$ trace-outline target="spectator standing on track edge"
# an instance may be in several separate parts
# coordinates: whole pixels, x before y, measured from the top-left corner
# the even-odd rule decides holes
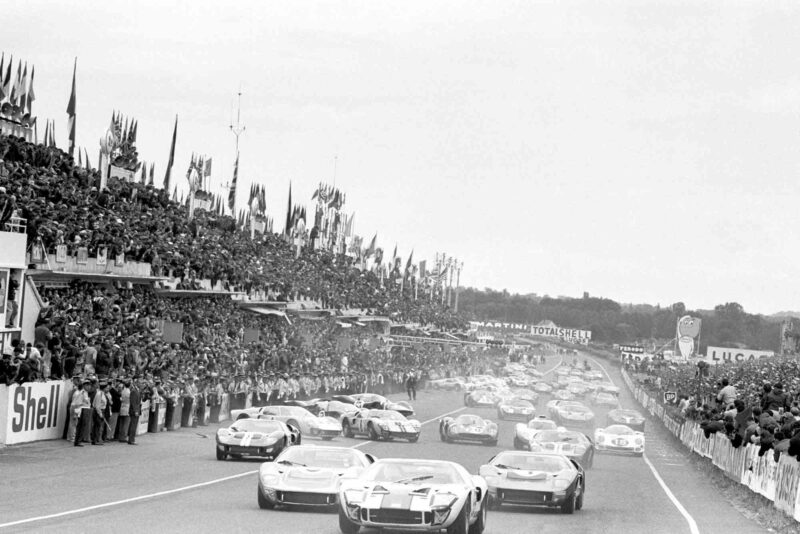
[[[129,414],[130,412],[127,440],[128,445],[136,445],[135,439],[138,426],[139,418],[141,414],[141,405],[140,380],[139,378],[135,378],[130,388],[130,403]]]
[[[416,400],[417,377],[415,371],[408,371],[405,376],[404,381],[406,388],[409,400]]]

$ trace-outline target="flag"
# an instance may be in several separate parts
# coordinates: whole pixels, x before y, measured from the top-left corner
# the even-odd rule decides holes
[[[212,164],[212,158],[208,158],[207,160],[204,160],[204,175],[205,177],[209,177],[211,176]]]
[[[78,164],[77,164],[79,168],[83,166],[82,159],[82,154],[80,150],[78,150]]]
[[[27,84],[28,86],[27,77],[27,63],[26,61],[22,77],[19,81],[19,94],[20,92],[19,107],[23,114],[27,104]]]
[[[178,116],[176,115],[173,134],[172,139],[168,162],[164,180],[164,191],[168,193],[168,189],[170,185],[171,172],[174,160],[176,141],[177,130]]]
[[[76,76],[77,58],[75,58],[71,94],[66,112],[67,111],[69,118],[69,135],[68,152],[70,157],[72,157],[74,153],[76,130]]]
[[[397,245],[396,243],[393,254],[392,259],[391,265],[393,266],[396,262],[397,254]]]
[[[140,182],[142,185],[146,184],[147,169],[147,165],[144,161],[142,167],[141,171]]]
[[[365,257],[370,257],[375,251],[377,235],[377,232],[373,237],[367,249],[366,250]]]
[[[154,186],[154,163],[151,163],[150,168],[149,175],[148,186]]]
[[[291,214],[292,208],[292,187],[290,182],[287,210],[286,217],[284,234],[289,235],[291,230],[291,226],[292,222],[291,218],[292,212]]]
[[[14,83],[11,88],[11,93],[9,98],[9,102],[10,102],[12,106],[16,106],[17,102],[18,94],[20,90],[20,84],[22,63],[20,60],[18,64],[18,69],[16,77],[16,81]]]
[[[5,99],[6,95],[4,88],[3,72],[4,68],[4,51],[0,60],[0,103]]]
[[[84,155],[85,167],[87,171],[91,171],[90,161],[89,159],[88,152],[85,147],[84,150]]]
[[[27,107],[28,113],[32,113],[32,105],[34,100],[36,99],[34,89],[34,80],[35,68],[33,65],[31,71],[30,83],[27,94]],[[0,64],[0,74],[2,71],[2,67]]]
[[[3,91],[6,98],[10,98],[12,71],[13,55],[12,55],[9,62],[7,67],[7,71],[3,83]]]
[[[177,185],[175,185],[174,188],[172,198],[172,200],[176,202],[178,201],[177,190]]]
[[[412,251],[407,261],[405,269],[405,274],[408,275],[412,265],[413,261],[413,254],[414,252],[412,248]]]
[[[235,213],[235,204],[237,184],[238,179],[239,159],[239,152],[237,151],[236,159],[234,165],[233,176],[228,198],[228,206],[232,213]]]

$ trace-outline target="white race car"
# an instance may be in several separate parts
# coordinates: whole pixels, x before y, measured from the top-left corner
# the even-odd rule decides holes
[[[513,440],[513,445],[515,449],[522,450],[526,450],[530,448],[530,444],[534,434],[540,430],[552,430],[557,428],[557,424],[553,421],[545,416],[539,416],[527,422],[527,424],[520,423],[515,426],[515,432]]]
[[[361,527],[419,532],[438,532],[446,529],[449,534],[479,534],[483,532],[486,524],[488,486],[483,477],[470,475],[464,467],[454,462],[403,458],[378,460],[364,471],[358,479],[342,481],[339,494],[339,524],[342,534],[356,534]]]
[[[324,440],[330,440],[342,434],[342,424],[336,419],[323,414],[316,416],[305,408],[297,406],[280,406],[276,405],[242,410],[232,410],[231,419],[237,420],[249,418],[258,419],[274,419],[295,427],[299,429],[304,438],[311,436],[320,438]]]
[[[599,428],[595,430],[595,447],[598,452],[613,452],[633,454],[637,456],[643,456],[645,449],[645,436],[643,432],[636,431],[625,425],[612,425],[605,428]]]

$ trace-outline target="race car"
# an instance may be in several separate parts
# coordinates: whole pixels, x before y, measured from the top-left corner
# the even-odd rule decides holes
[[[620,394],[620,388],[612,383],[610,382],[600,382],[597,387],[598,391],[602,391],[616,395]]]
[[[414,414],[414,410],[410,403],[404,401],[394,402],[380,395],[371,393],[361,393],[363,394],[343,395],[333,396],[333,399],[342,402],[352,404],[359,408],[389,410],[397,411],[407,417]]]
[[[553,386],[545,382],[541,381],[539,382],[538,382],[533,386],[533,390],[540,393],[549,393],[553,391]]]
[[[289,426],[277,420],[248,419],[235,420],[229,427],[220,428],[216,434],[216,460],[224,460],[229,456],[237,459],[246,456],[262,457],[271,460],[288,447],[301,444],[301,434],[298,428]]]
[[[497,403],[499,399],[495,393],[485,389],[479,389],[481,390],[476,390],[466,393],[464,397],[464,402],[466,406],[473,407],[494,407]]]
[[[462,441],[480,442],[490,446],[496,445],[498,440],[498,428],[497,424],[476,415],[462,414],[455,417],[446,417],[440,420],[439,427],[440,440],[445,442]]]
[[[529,389],[523,388],[519,388],[512,390],[512,392],[516,398],[524,399],[531,403],[536,403],[539,397],[538,393]]]
[[[342,422],[343,436],[351,438],[357,435],[366,435],[372,441],[382,440],[405,439],[413,443],[418,441],[421,428],[419,421],[407,419],[397,411],[374,409],[369,410],[365,409],[359,411],[352,415],[346,415]]]
[[[460,377],[454,377],[452,378],[445,378],[433,380],[428,381],[428,386],[434,389],[439,389],[449,391],[459,391],[465,388],[465,382],[464,378]]]
[[[569,383],[565,389],[577,397],[582,396],[589,392],[589,388],[581,381],[575,381]]]
[[[615,407],[619,406],[619,402],[618,398],[614,395],[610,393],[598,390],[597,393],[592,396],[591,399],[592,404],[600,406],[608,406]]]
[[[498,419],[503,420],[507,419],[527,421],[535,416],[535,407],[529,401],[515,397],[507,401],[501,401],[498,405],[497,411]]]
[[[644,432],[646,420],[644,416],[638,411],[626,409],[616,409],[608,412],[606,416],[606,425],[618,424],[622,424],[639,431]]]
[[[568,402],[558,402],[548,413],[554,421],[561,426],[580,427],[594,427],[594,413],[586,406],[579,402],[570,401]]]
[[[530,448],[530,442],[534,434],[540,430],[550,430],[558,428],[556,423],[545,416],[539,416],[532,419],[525,424],[520,423],[515,426],[515,432],[513,440],[513,445],[515,449],[522,450],[526,450]]]
[[[374,457],[352,448],[301,445],[286,449],[272,462],[265,462],[260,466],[258,480],[258,504],[261,509],[271,509],[279,505],[332,506],[338,504],[338,490],[342,480],[356,478],[364,469],[375,461]]]
[[[356,534],[362,526],[371,529],[423,532],[438,532],[445,530],[451,534],[481,534],[486,526],[488,485],[482,477],[470,475],[463,466],[450,461],[395,459],[383,459],[377,461],[365,470],[359,478],[342,482],[339,494],[339,527],[342,534]]]
[[[563,513],[570,514],[582,508],[586,489],[584,469],[577,462],[561,455],[528,452],[504,451],[493,458],[485,465],[481,466],[479,473],[486,480],[489,490],[489,507],[496,508],[503,504],[525,505],[538,507],[557,508]]]
[[[592,467],[595,450],[594,445],[589,437],[582,433],[560,427],[554,430],[541,430],[534,433],[529,443],[529,447],[532,452],[540,452],[562,454],[577,461],[584,469]]]
[[[261,419],[274,419],[300,429],[303,436],[308,436],[318,437],[324,440],[330,440],[337,436],[341,435],[342,429],[341,423],[336,419],[323,414],[316,416],[305,408],[298,406],[284,406],[272,405],[258,408],[256,413],[245,410],[238,413],[236,419],[254,418]]]
[[[552,394],[556,399],[563,400],[571,400],[575,399],[575,395],[569,391],[565,389],[559,389]]]
[[[612,425],[605,428],[599,428],[595,430],[595,447],[598,452],[605,452],[603,451],[633,454],[637,456],[643,456],[645,448],[645,437],[643,432],[638,432],[625,425]]]

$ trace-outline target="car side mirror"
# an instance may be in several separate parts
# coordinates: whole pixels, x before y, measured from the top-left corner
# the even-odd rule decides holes
[[[376,461],[376,457],[370,454],[365,454],[365,455],[367,459],[370,464],[374,463]]]

